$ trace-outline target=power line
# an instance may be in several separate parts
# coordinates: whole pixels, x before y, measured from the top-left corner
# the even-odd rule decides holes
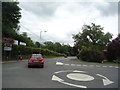
[[[23,25],[21,25],[24,29],[28,31],[32,34],[35,34],[33,35],[34,37],[37,36],[35,37],[40,38],[38,35],[27,28]]]
[[[33,34],[34,34],[39,37],[38,35],[27,28],[25,26],[21,25],[22,27]]]

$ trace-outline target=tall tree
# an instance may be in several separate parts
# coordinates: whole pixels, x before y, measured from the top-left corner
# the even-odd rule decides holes
[[[21,17],[21,15],[20,10],[21,10],[19,6],[17,5],[20,3],[16,2],[2,2],[2,31],[3,35],[2,33],[3,37],[6,37],[15,38],[17,34],[16,31],[19,30],[20,25],[19,27],[18,23],[19,25],[19,20]]]
[[[73,36],[74,41],[75,43],[75,47],[78,47],[76,48],[81,49],[82,46],[90,47],[95,46],[93,47],[97,46],[95,47],[101,47],[103,49],[110,41],[112,37],[112,34],[108,33],[105,34],[103,31],[103,27],[99,26],[101,25],[96,25],[93,23],[90,24],[92,25],[83,25],[81,34],[80,31],[78,34],[74,35]]]

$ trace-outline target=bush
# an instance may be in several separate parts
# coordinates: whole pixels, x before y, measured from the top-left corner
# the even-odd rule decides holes
[[[108,61],[112,61],[116,60],[120,61],[120,33],[117,38],[113,39],[112,42],[110,42],[107,46],[107,55],[106,56]]]
[[[78,58],[84,60],[84,61],[95,62],[102,62],[102,61],[104,58],[102,54],[103,53],[95,49],[88,47],[82,47],[82,48],[78,55],[77,56]]]

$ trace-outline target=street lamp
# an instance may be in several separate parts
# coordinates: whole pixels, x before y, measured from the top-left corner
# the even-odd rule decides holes
[[[44,32],[48,32],[46,31],[40,31],[40,43],[41,41],[41,33]],[[40,54],[41,52],[41,44],[40,46]]]

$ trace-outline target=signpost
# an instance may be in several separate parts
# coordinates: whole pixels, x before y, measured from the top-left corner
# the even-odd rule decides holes
[[[3,38],[2,42],[4,43],[4,59],[7,59],[5,58],[9,59],[11,57],[12,45],[14,42],[14,40],[10,38]],[[7,55],[6,56],[6,54],[7,54]]]
[[[4,51],[11,51],[12,49],[12,47],[4,47]]]

